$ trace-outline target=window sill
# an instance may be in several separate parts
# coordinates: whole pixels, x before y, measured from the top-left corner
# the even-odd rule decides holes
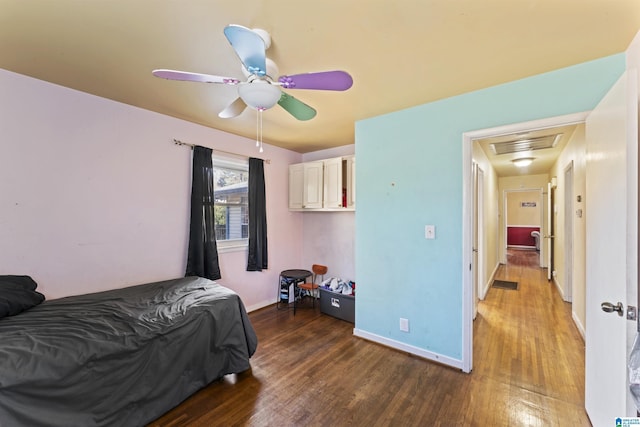
[[[248,247],[248,240],[238,240],[236,241],[221,241],[217,242],[218,253],[226,253],[233,252],[246,251]]]

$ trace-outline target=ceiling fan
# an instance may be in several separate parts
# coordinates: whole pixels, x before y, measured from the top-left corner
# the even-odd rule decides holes
[[[234,85],[238,87],[238,97],[217,115],[222,118],[230,118],[238,116],[248,106],[260,112],[267,110],[277,104],[298,120],[309,120],[316,116],[316,110],[280,89],[303,89],[345,91],[353,85],[353,78],[346,72],[340,70],[280,76],[277,81],[273,79],[278,73],[278,68],[274,62],[266,57],[266,51],[271,43],[271,37],[267,31],[259,29],[251,29],[238,25],[231,25],[225,26],[224,34],[242,63],[246,81],[242,81],[236,78],[165,69],[158,69],[153,71],[154,76],[171,80],[175,80]]]

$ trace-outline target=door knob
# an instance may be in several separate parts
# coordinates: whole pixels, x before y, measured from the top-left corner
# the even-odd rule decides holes
[[[620,301],[615,305],[609,302],[603,302],[601,305],[601,309],[606,312],[608,313],[615,312],[613,311],[618,312],[618,316],[623,316],[623,312],[624,310],[623,305]]]

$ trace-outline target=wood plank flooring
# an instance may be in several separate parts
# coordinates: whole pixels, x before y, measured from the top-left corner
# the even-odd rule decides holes
[[[520,282],[519,291],[490,288],[485,300],[480,302],[478,314],[474,324],[474,371],[469,374],[354,337],[352,324],[321,314],[318,309],[298,310],[294,318],[291,310],[277,311],[275,305],[249,314],[259,338],[259,347],[251,362],[253,369],[241,374],[228,376],[211,384],[154,422],[149,426],[517,426],[590,426],[584,407],[584,344],[571,319],[570,305],[562,301],[553,285],[546,280],[545,272],[520,256],[512,256],[507,266],[501,266],[496,278]],[[538,256],[534,251],[529,251],[528,257]]]

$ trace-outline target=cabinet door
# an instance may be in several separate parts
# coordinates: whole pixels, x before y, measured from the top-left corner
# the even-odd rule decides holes
[[[304,169],[303,164],[295,164],[289,166],[289,209],[301,209],[303,206],[304,180]]]
[[[336,158],[334,159],[329,159],[324,161],[324,195],[323,199],[325,208],[338,208],[342,207],[342,158]]]
[[[347,171],[347,208],[355,208],[356,200],[355,192],[356,194],[356,170],[355,157],[349,157],[346,159],[347,165],[346,169]]]
[[[304,163],[304,179],[303,208],[323,208],[323,161],[317,161],[315,162],[308,162]]]

